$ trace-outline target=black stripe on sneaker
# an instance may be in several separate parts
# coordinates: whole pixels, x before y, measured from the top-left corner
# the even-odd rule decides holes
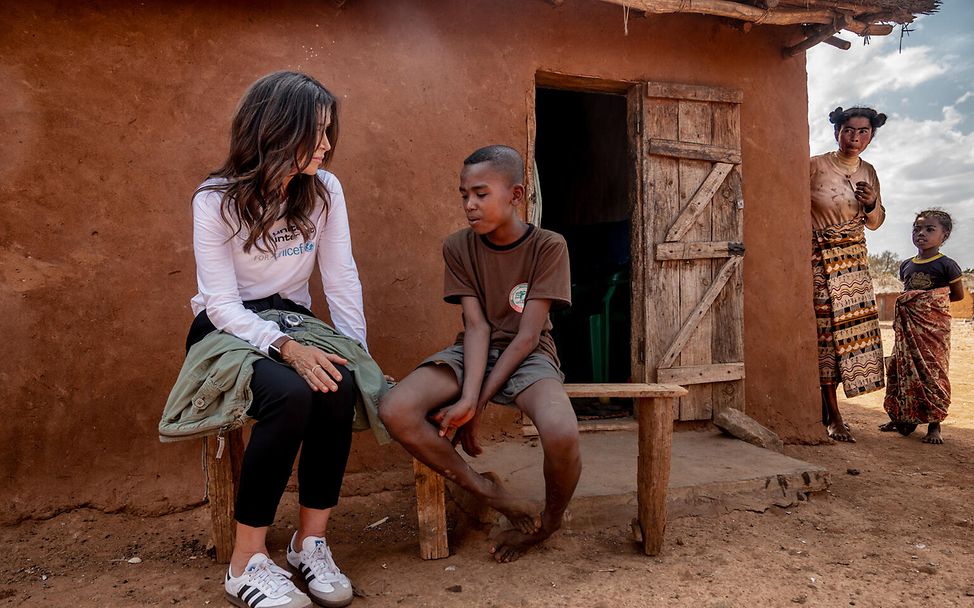
[[[257,597],[256,597],[250,605],[253,608],[259,605],[267,596],[262,593]]]
[[[238,597],[243,600],[244,598],[243,599],[244,594],[251,590],[254,587],[251,587],[251,586],[246,584],[241,586],[237,593]]]
[[[251,591],[248,593],[247,597],[242,597],[243,600],[251,606],[253,606],[257,603],[252,599],[256,596],[261,594],[261,590],[257,587],[253,587]]]

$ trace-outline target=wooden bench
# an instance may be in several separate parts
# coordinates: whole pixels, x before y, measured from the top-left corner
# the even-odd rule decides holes
[[[669,474],[672,431],[672,400],[686,394],[687,390],[677,385],[644,384],[569,384],[564,387],[570,397],[611,397],[635,399],[639,434],[637,481],[638,517],[642,531],[644,550],[649,555],[656,555],[661,548],[666,520],[666,492]],[[205,439],[205,465],[213,538],[218,563],[228,563],[234,546],[236,523],[232,514],[244,447],[243,428],[225,433],[222,437],[210,436]],[[418,461],[414,460],[421,555],[425,560],[449,557],[445,509],[445,490],[443,478]]]
[[[666,498],[670,469],[673,421],[672,400],[688,394],[686,389],[676,385],[652,384],[568,384],[564,386],[569,397],[630,398],[635,399],[638,428],[637,489],[637,511],[644,553],[655,556],[661,551],[666,523]],[[444,479],[429,467],[414,459],[414,465],[421,555],[422,559],[441,559],[449,556],[446,520]]]

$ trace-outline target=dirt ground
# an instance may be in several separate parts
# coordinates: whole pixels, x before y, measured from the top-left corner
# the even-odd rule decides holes
[[[721,607],[810,605],[817,606],[974,606],[974,333],[970,322],[954,321],[951,369],[953,404],[944,427],[945,446],[923,445],[920,430],[908,439],[876,430],[884,420],[881,392],[842,403],[859,442],[853,445],[788,446],[786,454],[827,467],[833,474],[833,487],[792,508],[670,520],[663,554],[655,559],[639,554],[624,523],[605,530],[564,530],[540,549],[513,564],[497,565],[487,557],[488,532],[462,521],[452,535],[455,556],[429,563],[418,558],[415,511],[406,473],[399,487],[376,495],[345,497],[330,526],[330,542],[337,560],[358,590],[354,606],[527,606],[684,606]],[[0,529],[0,606],[223,606],[221,567],[207,553],[207,509],[199,509],[152,519],[82,510]],[[295,495],[289,492],[269,540],[279,565],[285,562],[281,553],[294,525]],[[889,324],[883,324],[887,351],[893,343]]]

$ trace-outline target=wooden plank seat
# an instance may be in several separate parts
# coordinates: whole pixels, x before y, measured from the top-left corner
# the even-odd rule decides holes
[[[666,490],[669,476],[672,435],[672,400],[687,394],[687,390],[677,385],[654,384],[566,384],[568,397],[610,397],[635,399],[639,431],[637,476],[638,519],[641,526],[645,553],[655,556],[661,548],[665,526]],[[213,541],[218,563],[228,563],[234,546],[235,526],[233,507],[244,447],[243,429],[236,429],[219,437],[207,436],[205,462]],[[444,478],[414,459],[421,555],[425,560],[449,557],[449,551],[446,522]]]
[[[631,398],[635,400],[638,425],[637,498],[638,521],[641,529],[643,549],[647,555],[658,555],[662,546],[666,522],[666,497],[670,468],[673,421],[673,400],[686,395],[687,389],[677,385],[628,383],[624,384],[565,384],[568,397]],[[437,559],[449,557],[449,550],[446,525],[444,479],[429,467],[414,459],[420,546],[420,554],[423,559]]]

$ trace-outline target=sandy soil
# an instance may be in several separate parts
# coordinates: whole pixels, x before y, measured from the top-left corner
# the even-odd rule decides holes
[[[842,403],[859,442],[853,445],[788,446],[787,454],[828,467],[833,473],[833,488],[793,508],[671,520],[663,553],[658,559],[640,555],[623,525],[603,530],[566,530],[515,564],[497,565],[487,557],[487,531],[462,522],[453,535],[455,556],[427,563],[418,559],[414,508],[409,486],[375,495],[345,499],[332,522],[330,540],[337,560],[359,590],[354,606],[705,606],[974,606],[974,337],[970,323],[955,321],[952,359],[953,405],[944,426],[945,446],[921,444],[921,431],[908,438],[876,430],[883,421],[882,392]],[[222,568],[207,553],[207,511],[201,508],[183,513],[148,519],[81,510],[0,530],[0,606],[222,606]],[[289,492],[269,542],[279,549],[290,535],[295,496]],[[893,343],[888,324],[883,328],[887,348]],[[365,527],[385,517],[389,520],[373,528]],[[272,557],[285,563],[278,549]]]

